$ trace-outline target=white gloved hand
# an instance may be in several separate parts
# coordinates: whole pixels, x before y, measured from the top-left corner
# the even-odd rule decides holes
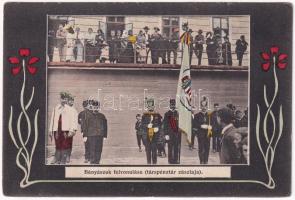
[[[170,139],[169,135],[165,135],[165,139],[168,140]]]
[[[148,128],[152,128],[152,124],[148,124]]]
[[[208,129],[208,125],[206,124],[202,124],[201,127],[203,129]]]
[[[208,130],[212,130],[212,126],[210,125],[208,125]]]
[[[155,127],[154,130],[155,133],[159,131],[159,128]]]
[[[107,140],[108,139],[104,137],[103,140]]]
[[[86,142],[87,142],[87,137],[83,137],[83,141]]]

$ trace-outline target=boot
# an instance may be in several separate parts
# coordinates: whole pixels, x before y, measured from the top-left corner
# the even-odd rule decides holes
[[[66,150],[66,163],[70,163],[71,151],[71,149],[67,149],[69,150]]]
[[[61,156],[61,151],[60,150],[56,150],[55,153],[54,157],[50,164],[60,164]]]
[[[62,150],[61,153],[61,160],[60,164],[65,165],[66,164],[67,156],[67,150]]]

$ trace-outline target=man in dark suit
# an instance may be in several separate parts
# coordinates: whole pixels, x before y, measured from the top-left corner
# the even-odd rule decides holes
[[[179,123],[178,119],[179,115],[175,108],[176,108],[176,104],[175,99],[170,99],[170,110],[165,113],[163,121],[163,128],[165,135],[166,140],[168,141],[168,163],[171,164],[178,164],[180,163],[180,159],[181,139],[181,134],[179,130],[178,121]]]
[[[201,30],[202,29],[198,30],[198,35],[195,36],[195,41],[194,39],[195,46],[194,50],[195,54],[198,59],[198,65],[202,65],[201,64],[203,49],[203,45],[205,42],[205,38],[203,34],[202,35],[203,31]]]
[[[170,63],[171,51],[173,54],[173,64],[176,64],[177,58],[177,53],[179,41],[179,28],[174,28],[173,31],[172,35],[169,41],[168,55],[167,54],[168,60],[168,64],[172,64]]]
[[[159,62],[159,53],[160,53],[159,49],[161,48],[160,43],[162,43],[158,41],[162,40],[162,35],[158,32],[161,30],[157,27],[154,27],[154,32],[151,36],[150,38],[150,42],[149,45],[151,50],[152,64],[158,64]]]
[[[212,129],[211,125],[209,123],[209,115],[207,111],[208,109],[208,103],[207,98],[204,97],[200,104],[201,104],[201,112],[197,113],[194,117],[193,122],[193,131],[195,131],[198,139],[198,148],[200,164],[208,164],[209,151],[210,145],[210,133]]]
[[[214,110],[211,115],[212,133],[212,138],[213,152],[220,152],[221,146],[221,127],[219,123],[218,124],[217,119],[218,113],[219,105],[220,104],[216,103],[214,105]]]
[[[86,113],[88,108],[88,102],[90,101],[86,100],[88,101],[84,100],[82,105],[84,110],[79,113],[78,116],[78,124],[79,124],[81,128],[81,133],[83,138],[84,136],[84,126],[86,125],[84,125]],[[85,151],[85,156],[84,154],[85,159],[84,163],[88,163],[90,158],[89,145],[87,141],[85,143],[84,141]]]
[[[222,143],[221,147],[220,158],[220,163],[223,164],[239,164],[241,160],[240,144],[242,137],[241,135],[233,125],[232,122],[233,118],[233,114],[231,110],[228,108],[223,108],[218,111],[218,115],[217,119],[222,128],[222,139],[221,143]]]
[[[223,65],[227,65],[232,66],[232,62],[231,47],[231,42],[230,44],[229,39],[226,35],[224,38],[224,41],[222,45],[222,53],[223,61]]]
[[[159,136],[161,127],[162,117],[160,114],[154,111],[155,106],[154,101],[155,100],[151,98],[146,100],[148,111],[149,112],[145,112],[142,116],[142,119],[141,128],[145,137],[147,138],[146,141],[146,148],[147,164],[157,164],[157,143]]]
[[[107,138],[107,120],[104,114],[103,114],[99,112],[100,108],[100,103],[97,101],[93,101],[92,105],[92,109],[87,110],[85,116],[84,123],[83,121],[84,127],[84,136],[85,140],[83,141],[87,142],[88,140],[90,155],[90,164],[99,164],[101,159],[101,155],[103,147],[103,142],[104,138]]]
[[[239,62],[239,66],[243,65],[242,64],[243,56],[245,52],[247,49],[248,44],[245,40],[245,36],[243,34],[242,36],[241,34],[240,39],[237,40],[236,45],[236,50],[237,58]]]

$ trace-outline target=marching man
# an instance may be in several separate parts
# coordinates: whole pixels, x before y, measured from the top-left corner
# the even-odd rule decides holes
[[[151,98],[146,100],[148,112],[145,112],[142,116],[142,128],[143,132],[147,139],[146,140],[146,148],[147,164],[157,164],[157,141],[159,136],[159,132],[161,127],[161,122],[162,116],[158,113],[154,111],[155,106],[154,99]]]
[[[200,162],[200,164],[208,164],[209,151],[210,145],[210,139],[212,131],[212,127],[210,124],[208,109],[208,101],[206,97],[205,97],[200,101],[201,107],[201,112],[197,113],[194,117],[193,122],[193,131],[195,131],[198,139],[198,150]]]
[[[176,104],[175,99],[170,99],[170,109],[169,111],[165,113],[163,121],[163,128],[165,135],[165,137],[168,142],[168,163],[171,164],[178,164],[180,163],[180,159],[181,139],[181,132],[179,131],[178,122],[178,116],[179,118],[178,111],[174,108],[176,108]]]

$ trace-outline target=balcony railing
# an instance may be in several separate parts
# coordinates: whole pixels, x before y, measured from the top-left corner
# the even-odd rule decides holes
[[[166,65],[180,65],[181,63],[183,53],[180,45],[178,45],[180,48],[175,49],[167,47],[162,48],[161,46],[157,47],[142,47],[142,45],[134,44],[129,44],[126,48],[110,46],[106,43],[98,45],[91,45],[84,41],[83,43],[68,45],[56,45],[48,44],[48,62],[57,64],[58,63],[93,63],[91,64],[98,63],[109,64],[113,65],[123,63],[136,64],[155,65],[159,64]],[[248,51],[244,52],[242,63],[242,66],[239,66],[239,62],[237,58],[237,53],[234,51],[227,51],[221,48],[217,48],[214,52],[206,51],[206,45],[204,45],[200,64],[198,61],[199,50],[193,48],[190,52],[191,66],[213,66],[221,66],[217,68],[231,67],[246,68],[249,66],[249,55]]]

